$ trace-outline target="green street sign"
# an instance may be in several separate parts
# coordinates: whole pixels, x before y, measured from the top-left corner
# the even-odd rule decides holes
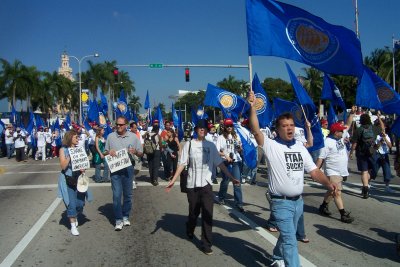
[[[149,68],[163,68],[163,64],[161,63],[151,63],[153,64],[149,64]]]

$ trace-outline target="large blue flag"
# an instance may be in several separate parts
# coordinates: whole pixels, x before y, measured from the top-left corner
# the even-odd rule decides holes
[[[243,159],[245,163],[249,168],[253,169],[257,167],[257,149],[253,142],[251,141],[250,136],[250,132],[246,129],[238,125],[238,123],[235,123],[234,126],[236,133],[238,133],[242,143],[243,155]]]
[[[361,76],[363,71],[363,63],[360,43],[355,33],[345,27],[329,24],[321,18],[314,15],[304,10],[288,4],[270,0],[247,0],[246,4],[248,47],[248,52],[250,56],[256,55],[265,56],[275,56],[289,59],[310,65],[325,72],[333,74]]]
[[[144,105],[144,109],[149,109],[150,108],[150,104],[149,93],[147,89],[147,92],[146,97]]]
[[[199,119],[197,115],[196,109],[193,107],[191,109],[191,121],[193,125],[197,125],[197,123]]]
[[[391,133],[393,133],[396,137],[400,138],[400,117],[397,117],[393,124],[392,123],[391,129]]]
[[[245,99],[230,92],[217,87],[210,84],[208,84],[205,97],[204,104],[209,106],[218,107],[222,106],[229,115],[234,121],[238,121],[240,115],[245,113],[249,109],[249,105]]]
[[[369,68],[365,67],[363,76],[357,88],[356,99],[356,105],[359,106],[383,111],[388,114],[396,114],[400,115],[400,95],[392,89],[393,88],[389,85],[382,79],[370,70]]]
[[[252,83],[252,88],[254,92],[256,98],[255,107],[260,127],[263,128],[270,126],[271,120],[272,122],[273,113],[269,99],[264,89],[261,84],[257,75],[258,74],[255,74]]]
[[[125,95],[124,89],[121,89],[120,94],[119,100],[118,100],[116,109],[115,110],[117,118],[118,116],[122,116],[126,118],[128,121],[131,120],[131,116],[128,108],[127,101]]]
[[[132,119],[137,123],[139,122],[139,120],[134,110],[131,111],[132,115]]]

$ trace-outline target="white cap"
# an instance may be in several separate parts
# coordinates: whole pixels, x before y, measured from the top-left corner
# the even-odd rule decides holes
[[[82,193],[86,192],[88,190],[89,182],[89,178],[85,175],[87,174],[83,173],[78,177],[77,186],[77,190]]]

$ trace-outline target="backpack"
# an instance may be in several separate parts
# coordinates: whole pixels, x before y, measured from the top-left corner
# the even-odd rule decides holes
[[[375,152],[376,150],[375,145],[375,141],[374,134],[371,126],[370,128],[364,129],[366,128],[362,129],[360,139],[359,138],[358,146],[360,146],[359,151],[361,155],[368,156],[368,157],[372,156]]]
[[[153,154],[156,149],[157,146],[155,140],[155,136],[154,134],[151,138],[149,134],[145,139],[144,141],[143,152],[148,155],[151,154]]]

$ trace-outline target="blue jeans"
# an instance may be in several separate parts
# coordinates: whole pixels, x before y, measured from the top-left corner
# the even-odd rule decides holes
[[[67,217],[69,218],[71,217],[76,218],[78,214],[82,212],[85,204],[85,199],[86,193],[80,193],[75,187],[75,189],[68,186],[67,185],[67,189],[69,200],[69,204],[67,207]]]
[[[219,192],[218,194],[219,200],[225,200],[230,180],[228,176],[227,178],[223,172],[222,173],[222,178],[223,178],[221,182]],[[236,162],[229,164],[226,162],[224,162],[225,166],[227,166],[228,170],[236,179],[240,181],[241,176],[240,173],[240,162]],[[237,185],[233,185],[234,197],[235,203],[236,205],[241,207],[243,204],[242,196],[242,192],[240,183]]]
[[[6,144],[7,152],[7,157],[10,158],[11,158],[14,152],[14,144]]]
[[[111,181],[113,196],[113,206],[115,218],[117,222],[121,221],[124,218],[129,218],[130,213],[132,205],[132,194],[133,196],[132,186],[134,174],[134,170],[132,166],[126,168],[115,172],[111,174]],[[123,198],[123,202],[121,205],[122,196]]]
[[[243,170],[242,177],[243,179],[247,179],[249,183],[254,183],[256,179],[257,169],[257,167],[252,169],[248,167],[244,162],[243,165]]]
[[[95,164],[95,175],[94,180],[95,182],[106,181],[109,179],[109,171],[106,163],[105,160],[103,164],[104,164],[103,174],[101,177],[101,164]]]
[[[304,225],[304,213],[302,213],[298,221],[296,235],[297,240],[305,239],[306,237]]]
[[[383,174],[384,180],[385,183],[389,183],[392,178],[391,170],[390,167],[390,163],[388,154],[384,154],[382,155],[378,153],[376,153],[373,155],[374,163],[374,169],[375,173],[374,177],[378,176],[377,175],[377,173],[380,167],[382,167]]]
[[[273,204],[271,208],[273,214],[276,219],[276,224],[279,229],[280,233],[278,240],[275,247],[273,251],[273,260],[284,260],[286,266],[300,266],[300,262],[298,252],[297,242],[296,235],[297,225],[300,217],[303,213],[303,199],[301,198],[295,201],[280,199],[272,199]]]

